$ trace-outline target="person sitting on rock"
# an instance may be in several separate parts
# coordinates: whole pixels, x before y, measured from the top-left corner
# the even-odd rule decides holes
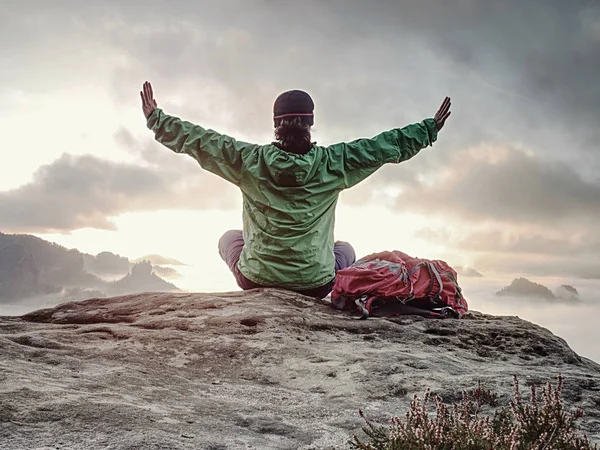
[[[325,146],[311,142],[311,128],[314,122],[314,102],[307,93],[297,90],[287,91],[278,96],[274,104],[273,115],[276,142],[264,145],[246,143],[166,114],[157,105],[150,82],[145,82],[141,92],[142,106],[148,128],[154,132],[157,141],[173,151],[191,155],[203,168],[238,186],[243,196],[243,230],[229,230],[219,239],[218,249],[221,257],[228,265],[241,289],[264,287],[280,288],[319,298],[325,297],[332,289],[337,271],[353,264],[356,258],[353,247],[347,242],[334,241],[335,210],[340,192],[361,182],[387,163],[400,163],[413,157],[422,149],[433,144],[450,113],[450,98],[445,99],[435,116],[405,127],[385,131],[372,138]]]

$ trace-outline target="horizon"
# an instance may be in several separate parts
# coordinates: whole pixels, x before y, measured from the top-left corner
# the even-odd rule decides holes
[[[566,341],[579,355],[600,363],[600,348],[596,345],[597,331],[595,317],[600,311],[600,305],[596,294],[600,288],[600,280],[568,280],[578,292],[578,299],[574,301],[558,298],[553,300],[525,295],[497,296],[497,292],[511,284],[514,279],[507,275],[494,277],[484,274],[481,278],[477,277],[463,276],[459,274],[458,279],[469,305],[469,311],[493,315],[507,316],[515,315],[523,319],[548,329]],[[164,278],[185,292],[195,292],[216,293],[240,291],[226,267],[219,266],[211,275],[212,289],[198,289],[197,286],[207,286],[201,280],[199,285],[193,281],[199,269],[182,261],[176,261],[184,265],[161,264],[160,267],[171,267],[178,271],[181,278]],[[0,303],[0,316],[18,316],[43,308],[50,308],[65,302],[58,297],[50,295],[45,297],[37,297]],[[565,278],[561,277],[527,277],[529,281],[540,284],[553,292],[565,284]],[[124,255],[116,255],[129,258],[130,265],[148,254],[133,258]],[[169,255],[150,255],[169,259]],[[121,275],[115,276],[113,279],[119,279]],[[95,274],[101,278],[108,279],[100,275]]]
[[[436,143],[402,164],[385,166],[367,180],[341,194],[336,217],[336,239],[350,242],[360,256],[386,249],[476,269],[500,288],[519,276],[544,284],[581,286],[585,293],[586,315],[547,307],[538,320],[567,334],[566,339],[600,362],[600,355],[589,343],[599,338],[589,317],[600,311],[600,301],[593,287],[600,286],[600,126],[600,3],[584,1],[534,0],[530,3],[471,0],[443,4],[430,0],[387,1],[271,2],[266,0],[207,2],[183,1],[116,4],[104,0],[85,5],[71,0],[49,3],[36,0],[8,3],[0,20],[0,36],[6,44],[0,51],[6,68],[0,75],[0,128],[4,130],[5,163],[0,166],[0,232],[29,234],[92,255],[107,251],[133,259],[155,253],[188,264],[172,282],[183,290],[211,292],[238,290],[235,281],[217,251],[217,240],[228,229],[241,229],[242,198],[236,187],[200,168],[192,158],[175,154],[155,142],[142,113],[139,94],[143,81],[152,81],[159,108],[168,113],[247,142],[268,143],[273,140],[272,103],[281,92],[295,87],[309,92],[315,103],[314,140],[323,145],[366,137],[432,117],[446,95],[452,97],[453,111]],[[473,296],[469,301],[494,311],[519,311],[535,319],[535,308],[497,305],[471,280]]]

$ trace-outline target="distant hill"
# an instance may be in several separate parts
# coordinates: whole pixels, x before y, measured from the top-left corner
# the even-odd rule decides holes
[[[524,297],[560,301],[565,301],[569,302],[580,301],[579,293],[575,287],[568,285],[561,285],[553,292],[545,286],[531,281],[525,278],[517,278],[508,286],[507,286],[495,294],[501,296]]]
[[[173,279],[180,278],[181,274],[176,270],[171,267],[166,267],[154,265],[153,268],[154,273],[159,276],[166,279]]]
[[[151,254],[152,255],[147,255],[137,259],[133,260],[133,263],[136,263],[144,261],[149,261],[154,265],[165,266],[163,265],[185,266],[186,264],[175,259],[167,257],[161,255]]]
[[[176,286],[167,282],[154,273],[151,263],[133,264],[125,257],[108,252],[103,252],[95,256],[82,253],[75,249],[69,249],[30,235],[0,233],[0,302],[16,301],[34,298],[43,298],[46,304],[52,298],[54,302],[76,300],[105,295],[122,295],[147,291],[169,292],[179,290]],[[120,277],[112,283],[101,278],[101,276]]]
[[[175,285],[164,280],[154,273],[152,264],[148,261],[145,261],[134,264],[130,273],[118,281],[107,284],[107,292],[110,296],[125,295],[146,292],[174,292],[179,290]]]
[[[579,301],[580,299],[579,293],[577,289],[572,286],[568,285],[562,285],[557,288],[554,292],[555,297],[562,300],[571,301]]]
[[[131,264],[128,258],[105,251],[94,256],[89,254],[82,254],[84,259],[84,267],[89,272],[102,277],[111,276],[123,276],[129,273],[131,268]]]
[[[150,255],[130,261],[127,257],[120,256],[120,255],[105,251],[95,256],[87,254],[83,254],[84,258],[84,266],[87,271],[104,279],[109,279],[113,282],[115,277],[122,277],[130,273],[134,265],[143,262],[151,262],[154,273],[161,277],[173,279],[178,278],[181,276],[173,267],[164,267],[163,265],[185,266],[185,264],[175,259],[159,255]]]
[[[465,277],[481,278],[485,277],[481,273],[474,269],[469,267],[460,266],[456,266],[454,267],[458,275]]]
[[[556,298],[552,292],[547,287],[524,278],[517,278],[512,281],[512,283],[495,294],[499,296],[507,296],[530,297],[550,299],[554,299]]]
[[[104,284],[102,280],[85,270],[83,256],[79,251],[67,249],[61,246],[30,235],[12,235],[0,233],[0,300],[29,297],[60,292],[64,288],[76,287],[83,288],[100,288]]]

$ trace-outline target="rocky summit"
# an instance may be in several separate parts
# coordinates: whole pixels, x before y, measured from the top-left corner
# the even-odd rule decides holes
[[[505,405],[513,395],[513,375],[517,375],[522,386],[554,381],[559,374],[564,375],[564,400],[568,407],[582,407],[586,413],[579,426],[594,440],[600,439],[600,365],[577,355],[563,339],[540,327],[515,317],[501,317],[472,312],[460,320],[436,320],[416,317],[358,320],[351,314],[334,310],[324,303],[286,291],[262,289],[244,292],[216,294],[142,294],[69,303],[17,317],[0,317],[0,449],[315,449],[348,448],[348,440],[363,427],[358,410],[374,421],[386,423],[391,416],[404,414],[412,396],[429,388],[447,401],[459,400],[462,390],[475,388],[478,382],[499,393]]]

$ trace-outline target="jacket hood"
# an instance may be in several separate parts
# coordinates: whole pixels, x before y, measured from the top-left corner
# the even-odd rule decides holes
[[[273,145],[264,153],[266,167],[273,180],[280,186],[293,186],[297,187],[306,185],[315,175],[321,163],[322,157],[322,149],[314,144],[310,151],[305,154],[297,154],[285,151]]]

